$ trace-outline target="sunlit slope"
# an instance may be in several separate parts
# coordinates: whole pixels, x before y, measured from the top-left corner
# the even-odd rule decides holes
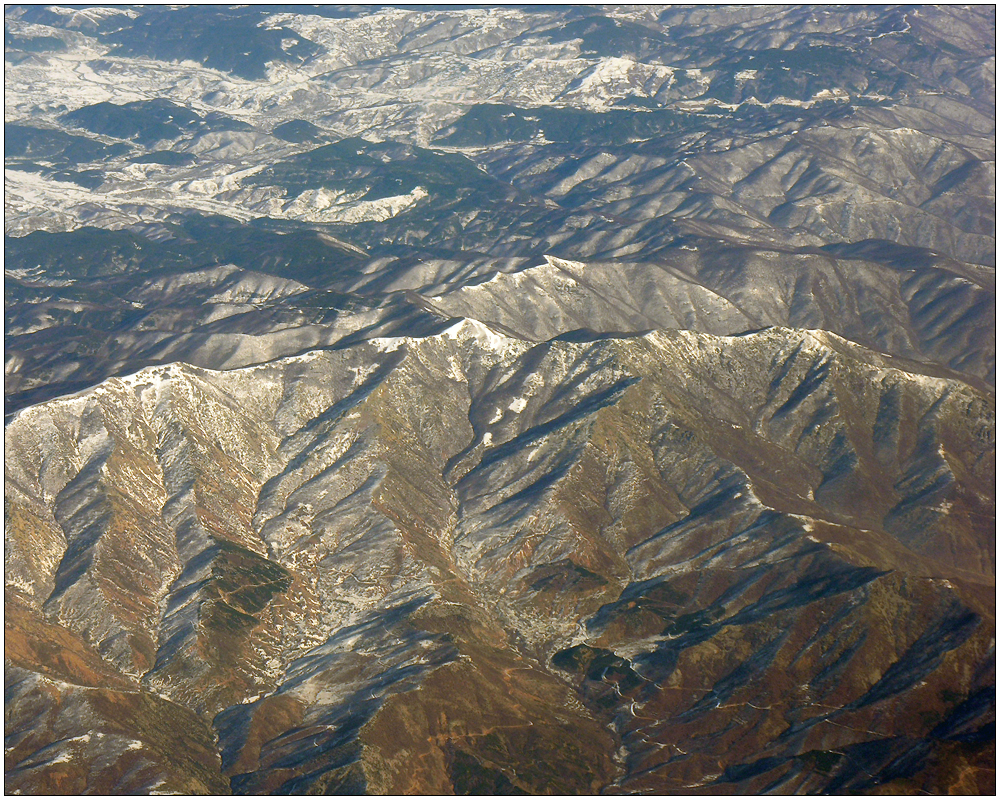
[[[20,412],[7,428],[8,655],[20,729],[8,758],[8,785],[80,792],[92,770],[118,792],[228,784],[242,792],[336,789],[383,791],[592,791],[600,788],[720,791],[864,789],[877,780],[933,791],[983,786],[992,666],[994,402],[964,383],[919,374],[829,334],[776,329],[734,338],[682,333],[530,343],[500,335],[480,323],[458,319],[433,336],[383,339],[226,373],[176,365],[156,368]],[[186,744],[183,770],[167,757],[149,722],[127,724],[116,711],[136,696],[168,720],[197,719],[207,741],[219,736],[216,760]],[[88,709],[76,717],[23,715],[54,703]],[[136,740],[112,759],[97,733]]]

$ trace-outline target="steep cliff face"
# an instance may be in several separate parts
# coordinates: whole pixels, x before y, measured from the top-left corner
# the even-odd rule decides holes
[[[223,373],[182,366],[154,368],[19,413],[8,427],[8,654],[19,713],[38,708],[10,756],[10,787],[82,790],[87,774],[118,791],[227,785],[239,792],[367,789],[378,792],[668,790],[859,790],[879,783],[934,791],[983,785],[982,762],[993,657],[993,401],[987,394],[822,333],[775,329],[733,338],[682,332],[530,343],[505,336],[474,320],[455,320],[436,335],[383,339]],[[120,712],[140,703],[168,728],[187,718],[206,738],[186,745],[186,767],[179,771],[166,744]],[[118,757],[80,736],[132,736]]]

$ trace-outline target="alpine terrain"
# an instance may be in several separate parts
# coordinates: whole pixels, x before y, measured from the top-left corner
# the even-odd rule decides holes
[[[995,6],[629,6],[155,6],[5,6],[5,793],[15,794],[995,794],[996,555],[995,194]]]

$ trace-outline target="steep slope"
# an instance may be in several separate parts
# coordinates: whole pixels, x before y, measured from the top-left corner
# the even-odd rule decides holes
[[[909,256],[911,267],[904,271],[872,259],[833,257],[822,251],[788,252],[719,246],[699,241],[699,246],[674,252],[653,263],[581,263],[545,256],[545,264],[511,273],[498,273],[482,283],[450,286],[427,298],[428,307],[446,315],[475,317],[532,340],[544,340],[582,327],[601,332],[681,329],[727,335],[774,325],[825,329],[880,351],[923,361],[995,384],[994,292],[955,266],[919,260],[920,256],[895,247],[897,258]],[[894,250],[884,242],[881,249]]]
[[[986,785],[992,660],[994,410],[992,397],[959,382],[926,376],[829,334],[774,329],[733,338],[684,333],[528,343],[461,319],[428,338],[381,339],[226,373],[181,366],[156,368],[20,412],[7,428],[8,576],[8,650],[21,709],[51,702],[52,691],[97,715],[101,732],[116,724],[83,687],[116,681],[173,720],[192,712],[219,737],[214,779],[203,754],[176,776],[162,774],[145,724],[129,728],[144,768],[118,778],[130,763],[85,746],[54,745],[90,731],[42,714],[28,721],[8,762],[8,789],[68,786],[84,770],[134,791],[154,781],[226,781],[237,792],[329,790],[424,791],[760,790],[769,785],[810,791],[864,788],[866,780],[931,791]],[[33,655],[60,641],[77,656],[52,663]]]

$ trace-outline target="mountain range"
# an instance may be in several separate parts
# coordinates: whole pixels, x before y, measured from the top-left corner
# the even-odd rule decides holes
[[[995,793],[995,8],[935,6],[5,7],[5,791],[9,793],[213,794],[812,794]]]

